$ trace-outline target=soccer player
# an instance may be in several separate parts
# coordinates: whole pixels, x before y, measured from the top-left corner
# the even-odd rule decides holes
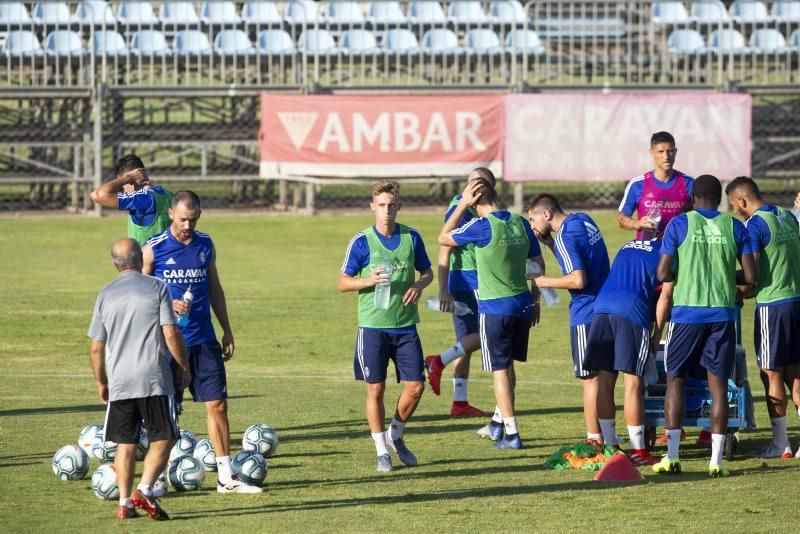
[[[174,313],[181,315],[188,314],[188,324],[181,329],[188,349],[192,379],[189,389],[195,402],[203,402],[206,406],[208,434],[215,450],[218,473],[217,492],[222,493],[261,493],[261,487],[249,485],[231,471],[229,424],[227,412],[227,388],[225,363],[234,356],[234,339],[228,317],[225,295],[218,275],[215,249],[210,235],[194,230],[201,215],[200,199],[193,191],[181,190],[174,195],[169,213],[172,223],[165,231],[149,240],[143,249],[144,259],[144,273],[152,275],[164,281],[170,291]],[[211,320],[212,308],[223,331],[221,348],[217,339]],[[191,306],[181,299],[189,287],[194,297]]]
[[[674,137],[670,133],[662,131],[652,134],[649,152],[653,162],[654,169],[630,181],[626,187],[623,199],[619,207],[617,222],[620,228],[637,231],[636,239],[650,238],[662,235],[664,229],[671,219],[687,210],[691,197],[693,179],[674,168],[677,151]],[[636,212],[637,218],[631,218]]]
[[[121,520],[137,516],[134,507],[142,508],[155,520],[170,519],[153,495],[152,487],[157,477],[165,468],[170,450],[179,434],[175,410],[173,382],[168,361],[161,355],[164,344],[171,351],[185,382],[191,380],[185,345],[180,332],[176,326],[168,291],[163,282],[141,274],[143,260],[141,248],[133,239],[117,240],[112,247],[112,257],[120,276],[102,290],[97,299],[88,335],[91,339],[90,359],[101,402],[108,405],[104,428],[104,439],[118,443],[114,465],[120,496],[116,517]],[[141,425],[147,428],[151,446],[145,458],[140,483],[131,495],[136,453]]]
[[[474,245],[470,244],[461,247],[441,246],[439,251],[438,272],[439,298],[443,311],[452,311],[454,301],[461,302],[468,306],[472,313],[465,315],[452,315],[453,324],[457,342],[438,355],[428,356],[426,360],[428,380],[435,395],[439,395],[442,371],[448,364],[453,363],[453,401],[450,412],[452,416],[486,416],[491,415],[469,404],[468,399],[468,382],[471,353],[480,348],[477,295],[478,281],[475,260]],[[496,180],[491,170],[482,167],[472,170],[468,176],[468,182],[480,178],[485,179],[494,187]],[[457,223],[457,227],[463,226],[478,216],[474,208],[469,208]],[[460,193],[452,199],[444,218],[445,223],[455,210],[461,197]]]
[[[141,159],[133,154],[127,154],[118,160],[114,168],[115,178],[103,184],[90,193],[94,202],[106,208],[129,211],[128,226],[128,235],[142,245],[153,236],[162,232],[170,225],[169,211],[173,193],[151,183],[149,176]]]
[[[376,450],[378,471],[392,471],[390,448],[406,466],[417,466],[417,459],[404,442],[403,435],[405,426],[414,412],[423,393],[425,380],[423,353],[416,326],[419,321],[417,305],[422,292],[433,280],[433,271],[421,237],[416,230],[396,222],[398,212],[401,207],[400,186],[397,182],[385,180],[373,184],[370,207],[375,217],[375,224],[355,235],[349,243],[338,281],[338,289],[343,292],[358,291],[358,330],[354,359],[355,379],[366,382],[366,415]],[[394,361],[397,380],[404,385],[387,434],[385,430],[385,414],[384,397],[389,359]],[[381,303],[375,292],[389,290],[388,302]],[[420,273],[415,281],[415,271]],[[386,272],[387,265],[392,272]]]
[[[800,370],[800,237],[797,219],[788,210],[765,203],[755,182],[749,177],[737,177],[725,189],[733,213],[745,218],[758,275],[754,329],[755,347],[760,374],[765,389],[768,412],[771,420],[773,436],[769,444],[753,455],[764,458],[792,458],[792,452],[788,436],[786,415],[787,399],[784,383],[788,384],[795,397],[795,404],[800,400],[800,393],[794,385]]]
[[[608,276],[594,303],[594,313],[587,338],[586,355],[586,367],[598,370],[597,414],[604,441],[608,444],[617,444],[614,391],[618,373],[622,371],[624,378],[624,414],[631,443],[630,459],[637,465],[651,465],[659,462],[644,446],[644,420],[643,377],[651,349],[650,331],[652,307],[657,297],[656,289],[658,282],[656,275],[661,244],[656,240],[634,240],[623,245],[616,255]]]
[[[540,247],[525,219],[500,208],[497,203],[497,195],[489,180],[478,178],[469,181],[457,205],[439,234],[439,244],[448,247],[463,247],[474,245],[479,291],[480,332],[484,371],[492,372],[497,405],[491,421],[477,432],[480,437],[488,437],[497,442],[494,447],[500,449],[520,449],[523,445],[517,427],[515,407],[515,361],[526,362],[530,328],[539,320],[538,289],[529,290],[526,278],[526,259],[531,258],[544,268]],[[471,220],[464,226],[457,228],[458,223],[470,208],[475,209],[479,217]]]
[[[739,221],[717,210],[723,192],[719,180],[710,174],[696,178],[692,195],[694,210],[673,219],[665,230],[658,267],[658,278],[665,282],[674,282],[672,315],[666,339],[665,364],[667,375],[667,390],[665,400],[666,431],[668,436],[667,453],[653,468],[657,473],[679,473],[681,469],[679,457],[681,421],[684,410],[684,380],[699,363],[707,370],[708,385],[711,395],[712,449],[709,471],[711,477],[727,476],[728,472],[723,466],[723,455],[728,414],[727,385],[734,364],[736,340],[735,326],[737,285],[736,280],[737,257],[743,269],[745,282],[740,288],[746,296],[755,284],[756,271],[747,228]],[[660,324],[664,318],[657,318]]]
[[[572,298],[569,307],[572,354],[575,375],[582,383],[584,417],[587,429],[587,441],[596,444],[602,443],[602,435],[597,416],[597,370],[584,367],[587,336],[593,317],[595,299],[606,280],[610,269],[607,249],[602,235],[597,225],[587,214],[578,212],[568,214],[563,211],[557,199],[550,194],[542,193],[529,200],[524,208],[538,239],[552,249],[563,273],[562,277],[539,276],[533,280],[539,288],[549,287],[569,290]]]

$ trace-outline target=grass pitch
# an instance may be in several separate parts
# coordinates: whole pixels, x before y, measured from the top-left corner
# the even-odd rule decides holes
[[[113,518],[115,504],[96,499],[87,480],[65,483],[53,477],[49,462],[57,447],[76,441],[81,427],[104,419],[89,366],[87,330],[96,294],[116,275],[108,253],[110,243],[126,231],[123,218],[40,218],[0,220],[0,400],[0,523],[4,531],[245,531],[477,531],[610,531],[715,530],[768,531],[796,524],[797,461],[746,459],[742,452],[756,448],[770,436],[762,389],[754,365],[752,342],[752,303],[744,309],[745,340],[760,429],[744,434],[728,479],[706,479],[708,450],[686,444],[682,452],[684,475],[660,477],[643,468],[644,483],[620,486],[595,483],[589,471],[556,472],[542,468],[543,460],[560,446],[578,441],[583,435],[579,385],[572,375],[568,335],[567,294],[562,292],[559,306],[544,309],[543,322],[532,332],[528,362],[518,367],[518,421],[526,447],[520,451],[495,451],[471,432],[485,422],[481,419],[450,419],[451,382],[444,380],[441,398],[427,390],[405,436],[421,465],[384,474],[375,472],[373,447],[364,417],[363,386],[351,380],[356,318],[356,294],[340,294],[334,286],[349,239],[373,220],[368,216],[272,217],[224,216],[207,213],[197,227],[212,234],[218,250],[218,262],[238,349],[228,368],[233,450],[239,450],[242,431],[255,421],[273,425],[281,435],[277,455],[269,461],[266,493],[257,496],[216,494],[216,474],[210,473],[202,490],[186,494],[169,493],[162,503],[174,520],[160,525],[143,516],[119,526]],[[449,316],[421,309],[420,333],[426,354],[439,352],[453,342]],[[418,228],[424,238],[435,263],[440,215],[401,213],[400,221]],[[494,405],[490,377],[480,371],[477,357],[470,383],[470,401],[488,410]],[[630,235],[617,229],[609,212],[595,214],[612,254]],[[205,422],[203,407],[188,403],[181,425],[204,438]],[[790,414],[790,433],[797,446],[797,417]],[[386,404],[393,402],[400,388],[390,383]],[[550,272],[558,268],[550,252],[546,252]],[[621,412],[617,418],[620,434],[626,434]],[[689,428],[689,444],[698,431]],[[436,281],[424,296],[436,292]]]

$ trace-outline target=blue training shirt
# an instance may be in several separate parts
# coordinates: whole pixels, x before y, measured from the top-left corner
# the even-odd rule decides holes
[[[501,315],[531,316],[533,310],[533,299],[529,290],[511,297],[503,297],[495,299],[481,299],[479,289],[478,298],[478,306],[479,312],[484,314]],[[450,233],[459,247],[471,243],[480,248],[486,247],[491,241],[492,237],[491,225],[487,219],[481,217],[472,219],[466,224]],[[523,225],[530,244],[528,256],[530,258],[541,256],[541,250],[538,241],[535,237],[528,221],[523,218]],[[503,210],[492,212],[492,215],[503,221],[511,220],[512,213]]]
[[[341,271],[349,276],[358,276],[362,269],[370,265],[370,252],[367,237],[360,231],[351,240],[348,245]],[[414,254],[414,264],[417,271],[421,272],[431,268],[431,263],[426,252],[425,246],[419,233],[414,228],[409,228]],[[392,236],[387,237],[380,233],[373,224],[373,228],[381,243],[387,250],[395,250],[400,246],[401,236],[399,232],[399,226],[395,225],[395,230]],[[398,334],[416,332],[416,324],[407,327],[394,329],[372,329],[390,333]]]
[[[212,238],[207,234],[195,231],[191,241],[186,245],[177,240],[168,228],[163,232],[151,238],[147,243],[152,248],[154,259],[154,276],[164,281],[169,289],[172,300],[179,300],[190,286],[193,298],[187,326],[181,329],[187,347],[196,345],[216,339],[211,317],[208,270],[214,254]]]
[[[160,186],[148,187],[127,193],[123,192],[118,193],[118,210],[123,211],[128,211],[131,218],[134,223],[139,226],[149,226],[154,220],[157,214],[157,206],[155,198],[153,197],[153,193],[166,194]]]
[[[655,290],[658,285],[657,272],[661,243],[656,240],[649,241],[633,240],[623,245],[616,255],[607,278],[595,301],[594,312],[614,314],[625,318],[645,328],[649,328],[653,303],[657,294]]]
[[[644,174],[630,181],[626,187],[622,200],[618,209],[619,212],[630,218],[636,211],[644,190]],[[659,180],[654,180],[655,185],[662,189],[668,189],[672,187],[675,181],[674,171],[666,183]],[[690,196],[692,193],[694,178],[684,176],[687,191]]]
[[[771,233],[768,225],[765,220],[761,217],[753,215],[744,223],[747,229],[750,237],[750,241],[753,254],[759,253],[769,244],[771,237]],[[782,299],[774,302],[757,304],[756,307],[773,306],[796,301],[800,301],[800,297],[794,297],[792,298]],[[777,208],[772,205],[764,205],[755,211],[764,211],[777,215]],[[790,216],[794,222],[795,226],[799,225],[797,219],[793,213],[787,211],[788,216]]]
[[[692,306],[676,306],[672,308],[671,321],[677,323],[698,323],[723,322],[735,320],[736,316],[736,308]],[[676,257],[678,248],[686,238],[688,230],[688,220],[686,214],[681,214],[670,221],[664,232],[661,254]],[[747,229],[742,222],[733,218],[733,232],[738,254],[752,254],[750,239]],[[707,219],[711,219],[719,215],[720,211],[701,208],[696,208],[695,211]],[[677,266],[677,260],[673,268]]]
[[[477,271],[473,270],[454,270],[450,269],[448,279],[448,291],[452,292],[467,291],[471,292],[478,289]],[[471,211],[467,210],[457,223],[457,227],[462,227],[475,217]],[[448,209],[444,217],[445,224],[457,207],[458,206],[454,205]],[[458,201],[462,198],[461,193],[454,198]]]
[[[564,275],[577,270],[583,270],[586,277],[586,286],[582,289],[570,289],[571,301],[569,306],[571,326],[590,323],[593,317],[595,300],[609,274],[610,266],[607,249],[602,235],[597,225],[587,214],[578,212],[568,214],[562,223],[554,239],[554,253]]]

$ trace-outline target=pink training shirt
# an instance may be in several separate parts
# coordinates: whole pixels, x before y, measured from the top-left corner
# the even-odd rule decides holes
[[[673,170],[673,176],[674,180],[672,186],[668,188],[659,187],[656,183],[656,179],[652,170],[644,174],[643,189],[637,208],[637,215],[640,220],[653,211],[660,213],[661,217],[656,233],[660,237],[668,223],[675,217],[685,211],[685,207],[690,203],[691,199],[684,174],[677,170]],[[653,232],[638,230],[636,239],[643,239],[645,235]]]

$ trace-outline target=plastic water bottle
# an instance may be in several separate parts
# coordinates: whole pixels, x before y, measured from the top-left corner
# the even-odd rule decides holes
[[[191,286],[189,286],[183,295],[181,301],[187,304],[191,307],[193,300],[193,295],[191,292]],[[183,328],[187,326],[189,321],[189,312],[183,314],[178,314],[178,327]]]
[[[796,218],[800,219],[800,206],[794,205],[791,210],[791,212]],[[800,414],[800,410],[799,408],[799,412]]]
[[[661,209],[657,207],[650,207],[647,213],[646,217],[650,218],[655,226],[655,230],[649,231],[644,231],[642,235],[643,239],[655,239],[658,234],[658,230],[662,217]]]
[[[382,276],[387,277],[386,281],[380,282],[375,286],[374,297],[374,305],[376,309],[388,309],[391,295],[391,279],[393,270],[391,262],[387,261],[383,261],[379,265],[382,269]]]
[[[458,301],[453,301],[454,313],[459,316],[469,315],[473,313],[469,306],[462,302]],[[426,304],[427,308],[433,311],[441,311],[441,303],[439,298],[435,296],[431,296],[426,300]]]
[[[547,306],[552,306],[558,303],[560,299],[557,291],[553,288],[539,288],[540,294],[542,298]],[[537,277],[543,275],[543,272],[539,264],[529,258],[526,263],[527,269],[527,276]]]

